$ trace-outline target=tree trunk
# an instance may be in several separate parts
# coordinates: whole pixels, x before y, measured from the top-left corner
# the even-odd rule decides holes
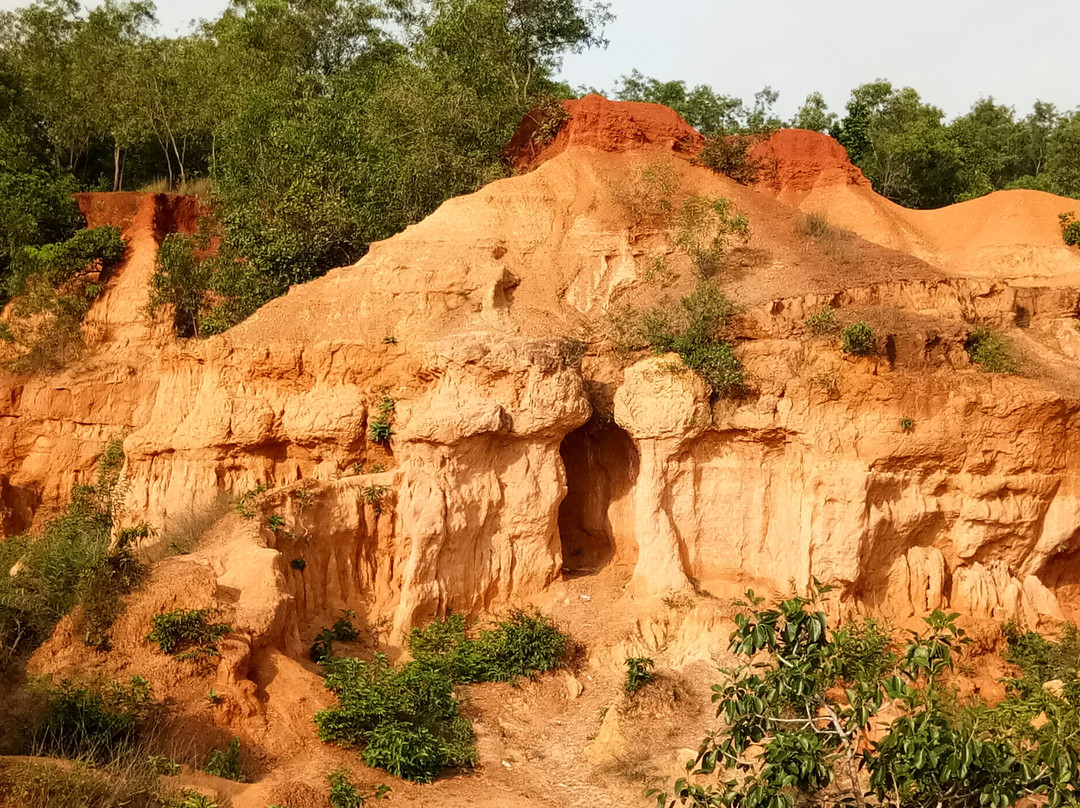
[[[114,167],[113,190],[115,192],[120,190],[120,149],[119,145],[114,143]]]

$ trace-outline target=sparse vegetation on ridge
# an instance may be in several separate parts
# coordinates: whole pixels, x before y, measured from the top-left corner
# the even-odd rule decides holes
[[[863,356],[872,355],[875,351],[874,334],[873,329],[865,322],[861,321],[845,327],[841,333],[843,351],[852,355]]]
[[[213,623],[209,620],[218,614],[217,609],[200,609],[190,610],[178,609],[173,611],[155,615],[152,619],[152,629],[147,635],[146,639],[157,644],[161,651],[175,657],[179,660],[197,660],[218,654],[217,642],[233,630],[227,623]]]

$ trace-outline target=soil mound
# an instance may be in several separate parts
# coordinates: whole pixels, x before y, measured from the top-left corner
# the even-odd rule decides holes
[[[807,192],[819,185],[859,186],[869,188],[870,184],[859,168],[852,164],[843,146],[831,137],[814,131],[785,128],[774,133],[766,139],[754,145],[750,157],[765,167],[763,182],[777,192]]]
[[[551,125],[552,112],[538,106],[528,113],[504,151],[504,158],[519,172],[529,171],[573,146],[581,146],[608,152],[654,151],[660,154],[673,152],[689,158],[698,154],[705,139],[673,109],[653,103],[611,101],[597,94],[590,94],[580,99],[560,102],[569,116],[552,140],[544,140],[543,131]]]

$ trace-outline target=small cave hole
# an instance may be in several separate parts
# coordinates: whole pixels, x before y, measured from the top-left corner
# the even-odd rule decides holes
[[[636,544],[633,538],[633,510],[632,495],[639,468],[638,453],[629,435],[615,423],[595,418],[565,437],[560,450],[566,473],[567,493],[559,508],[558,522],[562,548],[564,574],[583,575],[597,572],[616,559],[630,563],[636,557]]]

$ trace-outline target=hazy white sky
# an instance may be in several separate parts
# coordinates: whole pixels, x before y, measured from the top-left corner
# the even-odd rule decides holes
[[[1080,21],[1075,0],[773,0],[766,2],[719,0],[611,0],[616,20],[608,28],[609,48],[567,57],[563,73],[571,84],[611,89],[622,75],[635,68],[663,80],[682,78],[689,84],[710,83],[717,91],[749,98],[766,83],[781,92],[778,110],[788,116],[810,91],[821,90],[833,111],[841,111],[852,87],[883,76],[898,85],[910,85],[951,116],[962,113],[982,94],[1026,112],[1037,97],[1069,110],[1080,105]],[[158,15],[163,31],[174,32],[193,19],[218,15],[228,0],[158,0]],[[2,10],[28,4],[26,0],[0,0]]]

